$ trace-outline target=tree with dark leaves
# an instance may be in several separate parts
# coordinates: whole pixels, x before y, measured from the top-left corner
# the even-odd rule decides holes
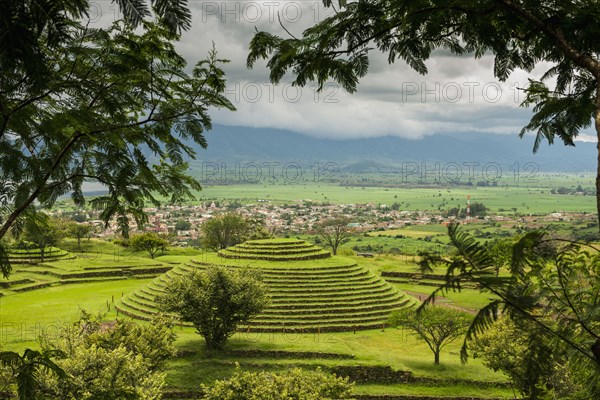
[[[52,47],[46,43],[52,33],[50,25],[40,31],[36,42],[43,54],[43,63],[47,70],[40,85],[29,80],[22,66],[3,68],[0,81],[0,171],[2,194],[0,209],[0,240],[19,220],[35,213],[33,206],[37,200],[43,207],[51,207],[59,196],[70,193],[75,205],[85,205],[82,189],[84,182],[95,182],[105,186],[109,194],[94,198],[91,205],[102,210],[101,218],[108,224],[114,217],[122,234],[127,237],[130,223],[134,221],[141,226],[148,220],[143,210],[147,200],[157,206],[160,202],[159,196],[175,203],[193,197],[192,191],[200,189],[200,183],[189,175],[186,159],[196,157],[192,144],[206,147],[205,132],[212,127],[208,108],[235,109],[224,96],[225,80],[221,66],[226,60],[219,59],[214,48],[206,59],[199,61],[190,71],[184,58],[176,52],[174,44],[180,36],[164,22],[140,19],[138,29],[133,21],[117,21],[107,28],[93,29],[82,25],[67,12],[66,34]],[[0,249],[1,270],[6,277],[11,270]],[[166,2],[153,1],[154,8]],[[31,7],[37,2],[24,2]]]

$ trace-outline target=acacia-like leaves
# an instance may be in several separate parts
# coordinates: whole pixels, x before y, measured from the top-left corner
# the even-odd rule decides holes
[[[535,230],[527,232],[513,242],[508,273],[497,275],[493,273],[495,266],[491,248],[482,244],[454,224],[448,227],[450,240],[456,251],[455,255],[434,260],[439,265],[445,265],[447,269],[444,282],[422,304],[419,311],[430,305],[438,294],[450,291],[459,291],[465,283],[475,285],[481,292],[490,294],[490,302],[478,312],[467,333],[461,352],[461,361],[466,362],[468,354],[468,344],[493,324],[501,313],[516,321],[524,321],[554,340],[560,346],[586,362],[593,361],[600,364],[593,350],[600,337],[600,284],[599,275],[600,255],[591,253],[584,247],[575,243],[553,240],[545,231]]]
[[[162,201],[179,202],[192,197],[193,191],[201,189],[199,183],[189,175],[187,162],[196,155],[195,147],[206,147],[205,132],[212,127],[208,109],[212,107],[235,109],[224,95],[226,83],[221,61],[213,48],[206,59],[199,61],[190,75],[186,71],[186,62],[176,51],[173,43],[178,37],[162,24],[143,21],[143,29],[133,29],[130,24],[115,22],[110,28],[101,30],[81,30],[75,39],[66,40],[58,50],[47,54],[53,72],[46,77],[54,90],[31,93],[18,86],[4,94],[1,100],[11,114],[2,134],[10,136],[12,140],[0,140],[0,172],[4,179],[15,183],[11,196],[11,210],[0,227],[0,236],[4,236],[15,217],[36,200],[49,208],[60,196],[70,193],[79,206],[85,202],[82,189],[85,182],[101,183],[110,194],[96,200],[93,205],[106,207],[101,215],[106,223],[115,218],[122,233],[127,235],[129,223],[134,221],[142,226],[146,221],[143,211],[146,200],[157,206]],[[143,1],[122,6],[137,9]],[[7,74],[7,82],[17,81],[18,77]]]

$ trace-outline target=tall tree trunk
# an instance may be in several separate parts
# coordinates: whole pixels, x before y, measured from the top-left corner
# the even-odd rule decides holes
[[[434,350],[434,363],[435,365],[439,365],[440,363],[440,350],[436,350],[435,352]]]
[[[596,204],[597,208],[598,228],[600,232],[600,79],[597,78],[596,84],[597,84],[595,105],[596,105],[595,113],[594,117],[595,121],[595,127],[598,141],[597,146],[597,165],[596,188]]]
[[[595,357],[597,362],[600,363],[600,339],[597,339],[595,343],[591,346],[592,351]]]

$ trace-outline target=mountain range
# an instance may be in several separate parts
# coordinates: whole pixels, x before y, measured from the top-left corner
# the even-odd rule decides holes
[[[468,163],[483,165],[491,163],[506,165],[534,163],[540,171],[557,172],[590,172],[596,170],[596,143],[577,142],[575,147],[565,146],[559,141],[549,147],[545,141],[535,155],[532,151],[534,137],[530,136],[521,139],[516,135],[507,135],[453,132],[428,136],[420,139],[409,139],[396,136],[390,136],[354,139],[324,139],[286,130],[216,125],[206,135],[208,149],[202,149],[196,146],[197,159],[192,166],[202,163],[243,163],[294,162],[304,165],[333,162],[350,172],[372,172],[376,170],[401,168],[408,163],[457,163],[461,165]]]

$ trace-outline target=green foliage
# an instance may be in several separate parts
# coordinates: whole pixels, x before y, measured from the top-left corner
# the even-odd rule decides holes
[[[479,202],[474,202],[470,204],[470,215],[473,217],[482,217],[486,215],[487,213],[487,208],[483,203]],[[466,209],[465,212],[466,214]]]
[[[191,229],[193,227],[192,226],[191,222],[184,220],[177,220],[175,226],[175,230],[180,231],[187,231]]]
[[[28,211],[37,199],[45,207],[51,207],[59,196],[69,193],[77,206],[85,204],[82,188],[84,182],[103,183],[109,194],[93,199],[92,205],[103,210],[99,218],[108,223],[114,217],[123,235],[127,236],[131,218],[140,226],[148,220],[144,212],[145,200],[159,205],[159,196],[171,202],[178,202],[193,197],[191,191],[200,189],[200,184],[188,174],[187,158],[194,158],[195,152],[189,142],[206,148],[204,132],[212,127],[208,111],[211,107],[233,109],[232,105],[223,95],[225,84],[224,74],[220,67],[226,61],[218,58],[214,48],[206,59],[188,67],[184,58],[175,51],[175,43],[180,36],[159,22],[144,21],[137,29],[121,20],[104,29],[85,28],[76,23],[67,25],[68,34],[52,50],[42,46],[46,70],[43,87],[30,87],[18,71],[4,70],[0,82],[0,103],[3,109],[0,126],[0,173],[2,184],[13,188],[6,195],[9,204],[0,229],[1,239],[20,216]],[[154,5],[162,4],[165,14],[172,7],[181,7],[181,2],[155,1]]]
[[[272,233],[267,230],[266,223],[266,219],[264,215],[260,214],[255,214],[246,217],[248,224],[249,231],[246,240],[256,240],[272,238],[273,237]]]
[[[66,356],[57,363],[67,374],[69,378],[62,382],[49,375],[43,376],[43,390],[50,398],[71,399],[161,399],[165,375],[161,371],[165,366],[166,360],[175,354],[173,343],[175,338],[170,321],[161,317],[156,318],[151,324],[139,326],[130,321],[118,320],[113,324],[101,324],[101,316],[92,316],[84,312],[80,321],[63,327],[58,333],[58,338],[42,337],[42,348],[62,351]]]
[[[573,374],[573,367],[563,351],[557,351],[553,346],[550,338],[538,327],[527,321],[513,321],[507,318],[501,318],[474,342],[473,351],[475,357],[480,357],[484,360],[484,364],[495,371],[501,371],[507,375],[519,393],[529,399],[571,399],[585,397],[581,386],[576,384]]]
[[[488,245],[491,256],[493,258],[496,271],[496,275],[498,275],[501,268],[511,265],[512,255],[512,248],[513,242],[511,239],[501,238],[497,238],[492,240]]]
[[[52,360],[52,358],[64,356],[62,352],[57,350],[46,350],[42,352],[36,350],[26,349],[22,356],[14,352],[0,352],[0,366],[7,367],[10,371],[9,381],[13,381],[16,385],[19,400],[30,400],[39,398],[42,384],[41,377],[44,373],[54,378],[58,382],[62,383],[68,377],[63,369]]]
[[[47,85],[46,76],[51,70],[47,57],[46,51],[58,49],[63,42],[74,38],[73,27],[80,28],[79,23],[86,20],[91,3],[87,0],[43,0],[21,1],[9,0],[3,2],[3,11],[0,26],[0,66],[2,71],[18,73],[24,77],[26,84],[38,87]],[[191,15],[184,2],[163,0],[151,1],[153,13],[171,30],[189,29],[191,25]],[[133,26],[137,26],[150,15],[146,0],[116,0],[125,20]]]
[[[394,312],[390,317],[390,325],[407,328],[417,334],[421,339],[425,341],[434,354],[434,362],[437,366],[440,361],[440,352],[444,347],[465,334],[472,320],[471,316],[463,312],[452,309],[442,307],[430,306],[417,312],[411,308],[406,308],[402,310]]]
[[[74,325],[75,329],[82,329],[86,332],[85,339],[86,345],[95,345],[103,349],[113,350],[119,347],[124,347],[127,351],[143,356],[152,371],[165,369],[167,361],[176,355],[174,325],[173,320],[161,314],[155,315],[150,324],[141,325],[127,319],[118,320],[113,324],[102,324],[102,315],[96,316],[83,312],[80,321]]]
[[[63,399],[116,399],[120,398],[137,399],[162,399],[162,387],[164,383],[164,374],[150,371],[143,356],[127,351],[123,346],[112,350],[105,349],[93,344],[88,347],[77,346],[60,365],[72,376],[67,385],[59,385],[52,380],[48,381],[45,391],[51,393],[51,397]]]
[[[170,242],[163,237],[151,232],[147,232],[142,234],[136,235],[129,240],[128,241],[128,247],[130,247],[136,251],[147,251],[153,260],[156,254],[160,251],[165,252],[170,244]]]
[[[351,235],[350,228],[347,226],[352,222],[350,218],[343,216],[339,216],[334,218],[328,219],[319,223],[316,227],[317,232],[323,240],[332,250],[333,255],[336,255],[340,245],[348,241]]]
[[[228,338],[233,335],[239,325],[245,323],[254,316],[261,312],[269,303],[266,286],[261,281],[260,271],[248,269],[236,269],[232,271],[221,267],[211,266],[205,272],[194,271],[187,275],[172,280],[168,285],[165,295],[157,300],[166,311],[177,313],[183,321],[191,322],[195,327],[197,332],[204,337],[208,349],[221,349],[225,344]]]
[[[470,216],[475,217],[483,216],[487,215],[487,207],[482,203],[478,202],[474,202],[470,204]],[[455,216],[462,219],[466,218],[466,208],[453,207],[448,210],[446,214],[449,216]]]
[[[234,213],[228,213],[223,215],[214,217],[203,223],[201,227],[202,236],[201,240],[203,247],[214,250],[220,250],[241,243],[249,238],[252,231],[249,221],[241,215]]]
[[[238,368],[230,379],[217,381],[212,387],[202,386],[202,390],[206,393],[204,399],[209,400],[236,400],[241,399],[264,400],[284,399],[289,400],[319,400],[350,399],[353,385],[349,383],[347,378],[339,378],[334,375],[329,375],[317,370],[317,372],[305,372],[298,368],[291,369],[284,373],[280,374],[268,372],[250,372],[242,371]]]
[[[461,354],[464,361],[467,356],[467,343],[490,328],[501,312],[520,326],[532,326],[551,339],[551,351],[560,354],[565,353],[570,365],[577,365],[575,381],[585,382],[586,395],[592,398],[600,396],[600,384],[598,372],[600,368],[600,300],[597,295],[600,291],[600,253],[570,242],[550,239],[544,231],[529,231],[513,244],[509,277],[495,276],[496,262],[489,247],[476,241],[453,224],[449,229],[450,239],[456,250],[456,255],[435,261],[447,265],[446,282],[427,299],[425,304],[430,303],[436,294],[460,289],[465,282],[475,283],[482,292],[491,293],[496,297],[480,310],[468,330]],[[541,349],[536,354],[539,360],[547,350]]]
[[[8,244],[4,241],[0,240],[0,270],[4,278],[8,278],[10,275],[11,270],[12,272],[12,267],[10,261],[9,262],[8,248]]]
[[[35,244],[37,248],[39,248],[42,262],[44,259],[46,248],[57,245],[61,239],[65,236],[64,226],[58,220],[54,219],[43,213],[35,213],[35,215],[29,216],[26,220],[25,225],[25,229],[23,238],[27,241]]]
[[[92,233],[94,229],[93,226],[86,224],[75,222],[69,222],[66,227],[69,235],[77,240],[77,248],[81,250],[81,240],[85,237],[89,237]]]

